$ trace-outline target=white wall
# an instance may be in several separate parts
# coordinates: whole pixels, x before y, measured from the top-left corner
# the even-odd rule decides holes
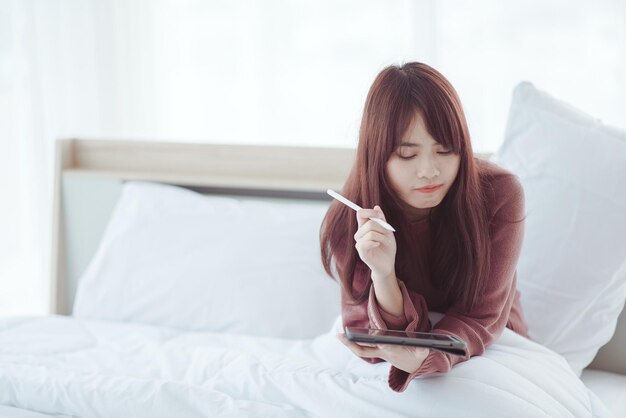
[[[415,60],[432,64],[448,77],[459,92],[469,120],[475,152],[494,152],[501,142],[512,88],[523,79],[611,124],[626,128],[622,104],[626,98],[626,7],[625,1],[547,1],[355,0],[172,1],[158,0],[0,0],[0,232],[0,314],[44,312],[47,308],[48,292],[53,146],[54,138],[71,136],[218,142],[337,146],[355,146],[363,102],[374,77],[386,65]]]

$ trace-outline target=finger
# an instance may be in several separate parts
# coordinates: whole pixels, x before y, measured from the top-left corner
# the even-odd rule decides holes
[[[376,205],[375,205],[374,209],[376,210],[378,215],[377,216],[383,220],[387,221],[386,220],[385,216],[380,206]]]
[[[358,229],[353,238],[357,241],[361,239],[369,236],[373,239],[380,240],[387,239],[389,231],[386,231],[380,224],[373,222],[369,222],[371,223],[366,224],[362,227]]]
[[[378,346],[381,352],[388,352],[386,353],[397,352],[408,351],[418,353],[428,350],[428,348],[417,347],[413,346],[408,346],[392,344],[379,344]]]
[[[381,243],[380,242],[372,241],[360,241],[355,244],[355,248],[359,251],[365,251],[380,247]]]
[[[342,343],[343,343],[350,348],[355,348],[358,350],[362,348],[365,348],[369,347],[373,348],[378,349],[378,345],[377,344],[373,344],[365,343],[358,341],[351,341],[344,335],[346,334],[337,334],[337,336]]]
[[[372,218],[379,218],[379,217],[375,212],[371,214],[375,216],[367,217],[362,221],[363,223],[359,226],[358,230],[366,231],[371,230],[375,230],[380,232],[384,234],[389,234],[389,231],[384,228],[383,226],[376,222],[372,221],[371,217]]]
[[[347,339],[344,334],[339,333],[341,334],[337,334],[338,339],[345,345],[355,354],[360,357],[372,358],[380,356],[380,351],[378,347],[361,346]]]
[[[364,224],[369,221],[369,217],[378,217],[379,213],[373,209],[361,209],[357,211],[356,212],[356,216],[358,224],[359,228],[360,227]]]
[[[359,240],[360,241],[370,241],[379,242],[382,244],[387,243],[389,239],[387,235],[378,231],[371,230],[363,235]]]

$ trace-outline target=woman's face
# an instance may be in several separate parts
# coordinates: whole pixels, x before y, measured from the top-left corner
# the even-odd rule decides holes
[[[456,177],[460,163],[460,157],[433,139],[426,129],[421,113],[417,113],[398,149],[392,154],[386,164],[386,174],[394,190],[408,207],[405,208],[407,217],[412,221],[416,221],[426,217],[431,209],[439,205],[452,185]],[[432,185],[440,187],[433,190],[419,189]]]

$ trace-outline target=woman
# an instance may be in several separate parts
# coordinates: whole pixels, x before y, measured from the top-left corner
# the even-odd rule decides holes
[[[371,363],[390,362],[389,387],[401,393],[414,377],[436,372],[446,373],[456,364],[483,353],[486,347],[499,337],[505,326],[528,338],[527,327],[520,304],[520,295],[516,288],[516,267],[523,241],[524,227],[524,192],[517,177],[494,164],[474,157],[466,121],[458,96],[448,80],[436,70],[422,63],[408,63],[401,66],[388,66],[377,76],[367,96],[361,124],[356,160],[341,193],[364,208],[356,212],[335,200],[329,208],[321,228],[322,259],[327,273],[333,278],[333,265],[341,286],[343,326],[350,326],[452,334],[467,342],[468,353],[465,358],[430,349],[381,344],[371,345],[349,342],[342,333],[337,337],[359,357]],[[384,219],[396,229],[394,233],[367,219],[372,216]],[[429,320],[428,311],[436,311],[444,314],[434,328]]]

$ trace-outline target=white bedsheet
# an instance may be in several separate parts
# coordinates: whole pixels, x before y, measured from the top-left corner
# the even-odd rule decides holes
[[[594,392],[607,408],[617,418],[626,418],[626,375],[605,371],[590,369],[586,368],[582,374],[581,379],[590,390]]]
[[[0,405],[0,418],[74,418],[66,415],[52,414],[46,414],[29,410],[8,406]]]
[[[415,379],[403,393],[396,393],[387,387],[388,363],[369,364],[358,358],[333,336],[340,326],[339,317],[328,333],[310,340],[293,340],[210,333],[188,333],[166,328],[114,322],[77,320],[69,316],[6,318],[0,320],[0,405],[42,413],[82,417],[138,417],[155,418],[220,416],[225,417],[399,417],[403,416],[436,417],[611,417],[601,402],[575,375],[561,356],[507,329],[485,353],[456,366],[448,374],[438,374]]]

